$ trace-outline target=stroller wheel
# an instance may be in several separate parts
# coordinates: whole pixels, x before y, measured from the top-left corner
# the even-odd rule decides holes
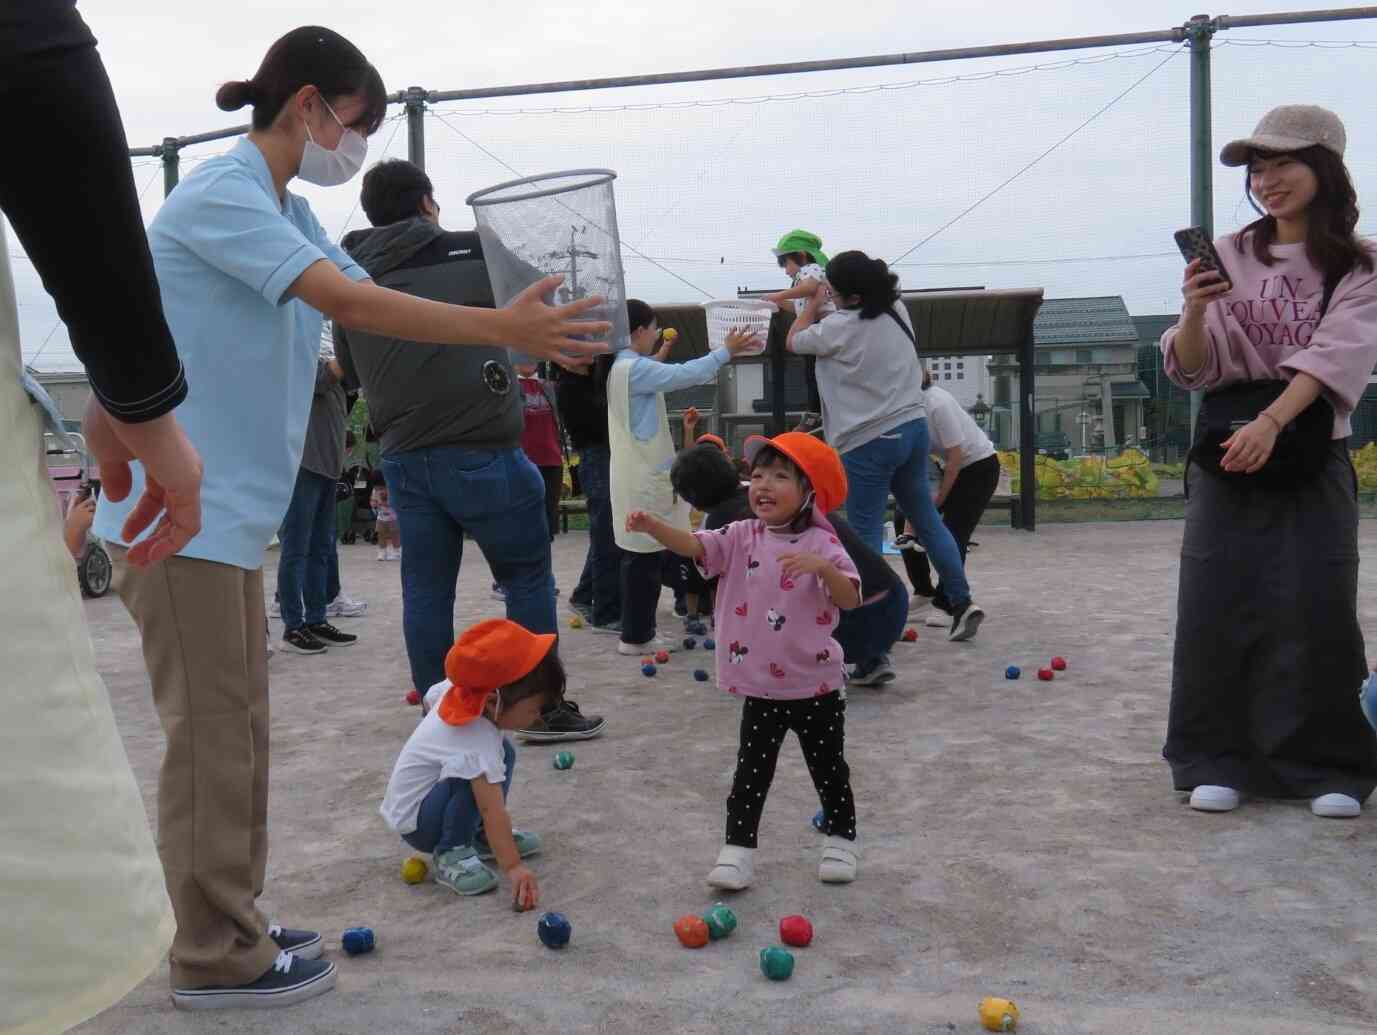
[[[112,580],[112,563],[109,555],[103,546],[95,542],[87,550],[78,564],[78,575],[79,583],[84,594],[93,598],[103,597],[110,588]]]

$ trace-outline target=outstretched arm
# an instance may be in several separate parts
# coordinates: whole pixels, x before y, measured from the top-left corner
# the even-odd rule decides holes
[[[701,558],[705,552],[704,548],[697,538],[692,532],[676,528],[654,515],[643,511],[633,511],[627,516],[626,527],[628,531],[645,533],[653,537],[677,555],[694,559]]]

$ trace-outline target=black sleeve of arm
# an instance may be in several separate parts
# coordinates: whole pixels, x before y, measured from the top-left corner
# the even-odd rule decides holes
[[[172,410],[185,399],[188,385],[164,315],[127,152],[127,142],[108,77],[91,40],[80,45],[31,50],[13,57],[0,41],[0,60],[5,66],[5,100],[14,139],[23,139],[43,161],[8,161],[0,171],[0,203],[67,326],[74,351],[86,369],[95,396],[113,417],[131,423],[155,419]],[[30,29],[52,32],[52,39],[79,39],[80,17],[70,5],[58,3]],[[44,5],[20,5],[40,12]]]
[[[353,359],[346,331],[338,322],[333,322],[332,327],[332,333],[336,357],[344,374],[342,383],[347,393],[357,393],[361,386]]]

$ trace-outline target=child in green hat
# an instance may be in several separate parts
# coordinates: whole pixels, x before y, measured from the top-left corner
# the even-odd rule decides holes
[[[801,314],[805,305],[819,290],[826,291],[825,268],[829,258],[821,249],[822,242],[816,234],[802,230],[793,230],[780,239],[773,251],[779,265],[791,278],[792,286],[788,289],[765,296],[766,300],[782,307],[792,302],[796,315]],[[820,316],[835,311],[835,306],[829,298],[824,298]]]

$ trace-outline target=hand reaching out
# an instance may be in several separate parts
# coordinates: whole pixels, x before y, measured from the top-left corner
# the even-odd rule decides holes
[[[513,905],[519,912],[535,908],[539,903],[539,888],[537,878],[525,865],[518,865],[508,872],[507,876],[511,882],[513,895]]]

